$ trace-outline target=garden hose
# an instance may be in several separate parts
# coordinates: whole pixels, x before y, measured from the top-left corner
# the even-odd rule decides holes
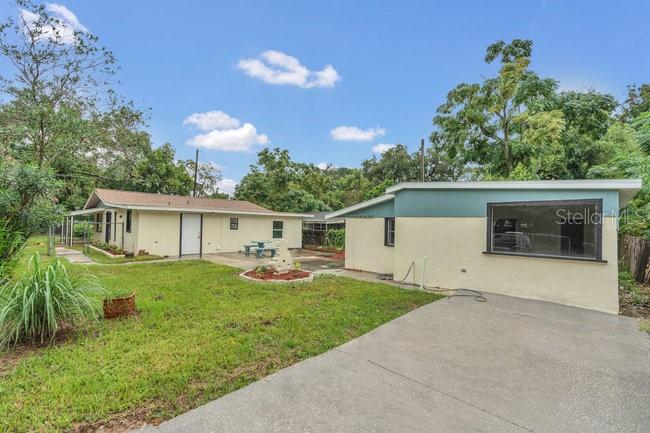
[[[425,291],[437,293],[446,293],[446,297],[473,297],[476,302],[487,302],[487,299],[478,290],[460,288],[458,289],[447,289],[445,288],[422,286]],[[415,261],[412,261],[404,277],[399,280],[393,280],[398,283],[404,283],[415,266]],[[392,274],[380,274],[378,279],[387,280],[392,280],[391,275]]]

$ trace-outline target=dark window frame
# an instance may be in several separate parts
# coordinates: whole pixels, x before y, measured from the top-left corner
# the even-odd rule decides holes
[[[239,218],[237,217],[230,217],[229,222],[230,226],[230,230],[238,230],[239,226]]]
[[[131,211],[130,209],[126,211],[126,231],[127,233],[131,233],[132,225],[132,209]]]
[[[275,239],[283,239],[284,221],[280,220],[274,220],[272,223],[272,238]],[[276,228],[276,223],[280,223],[281,227],[280,228]],[[280,236],[276,238],[276,232],[278,232],[279,230]]]
[[[97,233],[101,233],[102,231],[103,217],[103,213],[99,213],[97,214],[96,215],[96,221],[95,232]]]
[[[395,231],[396,225],[394,217],[385,217],[384,220],[384,246],[394,247],[395,243]],[[392,221],[392,232],[390,227]],[[391,231],[392,233],[392,240],[391,237]]]
[[[595,198],[592,199],[543,200],[531,201],[487,202],[486,233],[486,249],[483,254],[503,255],[508,256],[518,256],[535,258],[556,259],[596,262],[607,262],[602,259],[602,222],[604,218],[603,211],[603,198]],[[599,221],[594,223],[595,232],[594,236],[595,240],[595,258],[562,255],[531,253],[523,253],[496,251],[492,251],[493,219],[493,208],[497,207],[520,206],[518,207],[533,206],[543,206],[578,205],[595,205],[595,212],[600,215]]]

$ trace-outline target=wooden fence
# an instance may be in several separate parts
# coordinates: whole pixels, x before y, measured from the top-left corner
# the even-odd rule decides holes
[[[633,275],[636,281],[645,284],[650,284],[650,269],[649,265],[650,257],[650,239],[634,236],[627,235],[620,238],[619,249],[619,256],[624,265],[628,268]]]

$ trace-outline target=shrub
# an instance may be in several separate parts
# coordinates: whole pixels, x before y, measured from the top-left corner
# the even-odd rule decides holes
[[[24,240],[21,234],[7,229],[2,220],[0,220],[0,284],[8,278],[16,264],[17,263],[18,253],[24,244]]]
[[[5,347],[22,341],[37,342],[51,342],[59,331],[64,328],[74,326],[87,319],[97,320],[101,311],[101,297],[107,292],[92,275],[71,275],[57,258],[48,264],[44,264],[37,253],[30,258],[28,270],[22,278],[12,284],[5,284],[0,290],[0,346]]]
[[[327,242],[329,246],[342,250],[345,246],[345,229],[334,229],[327,232]]]
[[[98,241],[94,241],[90,243],[97,248],[101,249],[110,253],[114,255],[119,255],[124,254],[126,253],[124,249],[115,245],[106,242]]]
[[[94,227],[88,222],[84,221],[79,224],[74,225],[74,236],[76,237],[87,238],[92,238],[94,233]]]

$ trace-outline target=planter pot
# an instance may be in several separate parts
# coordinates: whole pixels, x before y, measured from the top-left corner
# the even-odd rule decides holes
[[[130,316],[136,314],[135,299],[135,293],[132,293],[130,296],[118,298],[106,299],[103,302],[104,317],[107,319]]]

